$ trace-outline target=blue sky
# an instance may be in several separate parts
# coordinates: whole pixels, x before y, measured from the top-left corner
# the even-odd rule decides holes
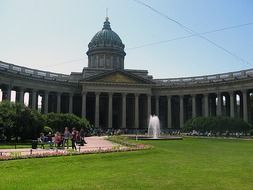
[[[237,56],[232,56],[198,36],[139,48],[134,48],[142,45],[189,35],[183,28],[133,0],[17,0],[0,0],[0,60],[19,65],[44,70],[69,74],[73,72],[81,72],[83,67],[88,65],[86,53],[88,44],[97,31],[101,30],[105,17],[107,7],[109,11],[109,16],[112,28],[121,38],[126,47],[125,69],[146,69],[156,78],[168,78],[212,74],[253,68],[253,24],[242,27],[206,34],[205,37],[223,47]],[[253,0],[150,0],[141,0],[171,18],[199,33],[231,26],[253,22]],[[244,62],[238,58],[244,58]]]

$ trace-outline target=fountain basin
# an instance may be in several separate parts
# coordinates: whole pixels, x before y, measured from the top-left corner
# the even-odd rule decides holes
[[[183,137],[179,136],[160,136],[157,138],[153,138],[148,136],[144,136],[138,135],[136,138],[136,135],[127,135],[128,138],[140,140],[183,140]]]

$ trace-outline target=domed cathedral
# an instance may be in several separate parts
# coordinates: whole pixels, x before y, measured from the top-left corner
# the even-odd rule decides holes
[[[147,79],[152,79],[152,76],[147,76],[148,72],[145,70],[130,70],[124,69],[124,59],[126,55],[124,50],[125,46],[122,41],[118,34],[111,29],[111,26],[109,21],[109,17],[106,17],[105,21],[101,30],[96,33],[88,45],[88,50],[86,53],[88,57],[88,67],[83,68],[83,78],[86,78],[95,75],[110,71],[120,70],[130,73],[135,74],[140,77],[143,77]]]
[[[106,16],[102,29],[96,33],[89,44],[87,53],[88,57],[88,67],[83,68],[82,79],[78,82],[82,88],[82,92],[83,102],[86,102],[86,108],[83,113],[89,119],[97,126],[102,128],[125,129],[135,129],[140,122],[142,127],[147,126],[147,120],[148,116],[145,110],[147,106],[147,95],[151,93],[151,87],[154,83],[151,76],[148,75],[148,71],[144,70],[133,70],[124,68],[124,59],[126,55],[124,50],[125,46],[117,33],[112,30],[110,25],[109,18]],[[146,102],[144,107],[138,105],[140,101],[143,106],[145,101]],[[141,112],[145,114],[137,115]],[[136,109],[141,111],[134,110]]]
[[[122,42],[119,36],[112,30],[110,24],[109,19],[107,16],[102,29],[102,30],[96,33],[94,37],[92,39],[88,46],[89,50],[87,51],[88,59],[88,66],[89,68],[106,69],[124,69],[124,58],[126,54],[124,50],[125,45]]]
[[[0,94],[1,100],[10,100],[22,103],[28,98],[28,106],[41,112],[46,114],[50,112],[65,113],[73,113],[81,117],[86,118],[98,128],[105,130],[121,129],[129,133],[134,132],[137,130],[145,132],[148,126],[148,120],[151,114],[155,114],[159,117],[163,131],[175,129],[181,129],[186,121],[191,118],[198,116],[224,116],[241,118],[247,122],[252,122],[249,97],[253,92],[253,69],[210,75],[192,77],[156,79],[149,75],[147,70],[140,70],[126,69],[124,65],[124,58],[126,54],[124,50],[125,46],[120,38],[111,28],[109,18],[106,18],[103,25],[102,30],[97,32],[88,45],[88,67],[84,67],[81,72],[72,72],[68,75],[34,69],[0,61]],[[14,92],[15,97],[12,97]]]

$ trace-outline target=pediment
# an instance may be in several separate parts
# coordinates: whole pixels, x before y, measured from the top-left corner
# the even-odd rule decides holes
[[[114,83],[118,83],[133,84],[145,84],[152,83],[152,82],[139,76],[131,74],[127,72],[121,71],[114,71],[114,72],[99,74],[101,75],[94,76],[90,78],[86,79],[86,81],[93,82]]]

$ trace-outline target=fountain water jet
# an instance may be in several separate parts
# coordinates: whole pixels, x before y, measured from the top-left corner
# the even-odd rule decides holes
[[[158,139],[160,135],[160,122],[158,116],[154,115],[152,116],[151,114],[150,116],[148,128],[148,136],[155,139]]]
[[[143,136],[141,135],[137,135],[137,132],[135,136],[131,135],[127,136],[130,138],[135,138],[137,140],[182,140],[182,137],[178,136],[171,136],[169,135],[165,136],[161,136],[160,121],[158,117],[159,116],[154,115],[150,115],[149,119],[148,128],[148,135]]]

